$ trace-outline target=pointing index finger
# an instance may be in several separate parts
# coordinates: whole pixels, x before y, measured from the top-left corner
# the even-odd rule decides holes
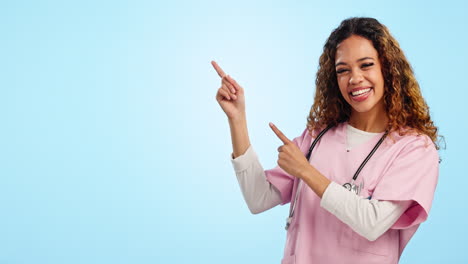
[[[291,141],[277,128],[274,124],[270,122],[269,124],[272,129],[274,132],[283,143],[286,144],[292,143],[292,141]]]
[[[219,65],[214,61],[211,61],[211,63],[220,77],[222,78],[226,75]]]

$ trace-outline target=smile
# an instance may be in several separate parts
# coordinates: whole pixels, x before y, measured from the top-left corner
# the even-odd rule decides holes
[[[371,88],[366,88],[364,89],[357,89],[349,93],[350,95],[351,100],[358,103],[361,102],[365,101],[371,94],[373,89]]]
[[[371,91],[372,88],[366,88],[368,89],[363,89],[351,92],[351,94],[350,92],[351,96],[356,97],[367,93]]]

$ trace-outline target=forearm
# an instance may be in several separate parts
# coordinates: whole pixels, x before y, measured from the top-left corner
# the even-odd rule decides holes
[[[350,227],[357,233],[371,241],[375,240],[392,226],[406,210],[411,205],[411,201],[403,201],[395,202],[387,201],[369,200],[359,196],[347,190],[341,186],[335,183],[331,184],[332,182],[318,171],[314,167],[310,166],[300,175],[301,179],[322,199],[321,206],[334,215]]]
[[[235,158],[245,153],[248,148],[250,145],[249,135],[248,134],[247,123],[245,115],[241,118],[237,119],[228,119],[230,128],[231,136],[233,151],[233,158]]]
[[[322,198],[323,194],[330,183],[331,181],[323,175],[316,169],[312,166],[311,165],[304,169],[303,171],[299,177],[321,198]]]
[[[274,187],[271,183],[267,181],[264,170],[258,159],[258,158],[252,146],[250,146],[244,154],[235,159],[231,159],[242,193],[249,209],[253,214],[257,214],[267,210],[281,203],[281,193],[277,190]]]
[[[390,228],[400,217],[412,203],[412,201],[388,201],[370,200],[357,195],[347,190],[336,183],[332,183],[327,189],[324,194],[321,201],[321,207],[333,214],[357,233],[369,240],[374,241]]]

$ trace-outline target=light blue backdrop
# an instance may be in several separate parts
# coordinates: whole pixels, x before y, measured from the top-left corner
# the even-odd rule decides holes
[[[0,263],[280,263],[285,240],[284,222],[289,206],[279,206],[259,215],[250,214],[241,194],[229,157],[232,149],[227,119],[214,98],[220,81],[209,62],[214,59],[245,88],[251,141],[265,169],[276,166],[277,148],[281,144],[268,126],[272,121],[290,138],[298,136],[304,129],[308,112],[313,100],[315,74],[323,44],[330,33],[343,19],[352,16],[373,16],[388,26],[401,45],[413,67],[440,133],[446,137],[447,149],[440,152],[442,159],[439,182],[430,217],[421,227],[404,252],[401,263],[468,263],[466,242],[468,217],[467,195],[468,177],[466,170],[468,144],[466,140],[467,53],[468,41],[466,34],[468,5],[462,1],[387,1],[228,1],[1,1],[0,9]]]

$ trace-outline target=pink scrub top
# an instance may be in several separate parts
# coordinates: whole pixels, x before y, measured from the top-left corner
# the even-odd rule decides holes
[[[364,187],[360,193],[362,197],[380,200],[402,201],[411,200],[412,204],[391,228],[374,241],[370,241],[358,234],[332,214],[320,206],[320,198],[305,184],[301,190],[291,224],[288,230],[282,264],[339,263],[397,263],[405,247],[422,222],[427,219],[431,206],[438,178],[439,155],[430,138],[425,135],[408,135],[400,136],[394,132],[387,137],[360,173],[356,181],[358,185],[363,181]],[[344,122],[329,130],[316,145],[311,156],[310,163],[327,178],[341,185],[350,181],[360,165],[384,133],[377,135],[347,152],[346,145],[346,133],[347,123]],[[294,198],[299,180],[278,167],[265,171],[267,179],[281,192],[282,205],[289,203]],[[302,135],[292,140],[306,156],[313,139],[306,128]]]

